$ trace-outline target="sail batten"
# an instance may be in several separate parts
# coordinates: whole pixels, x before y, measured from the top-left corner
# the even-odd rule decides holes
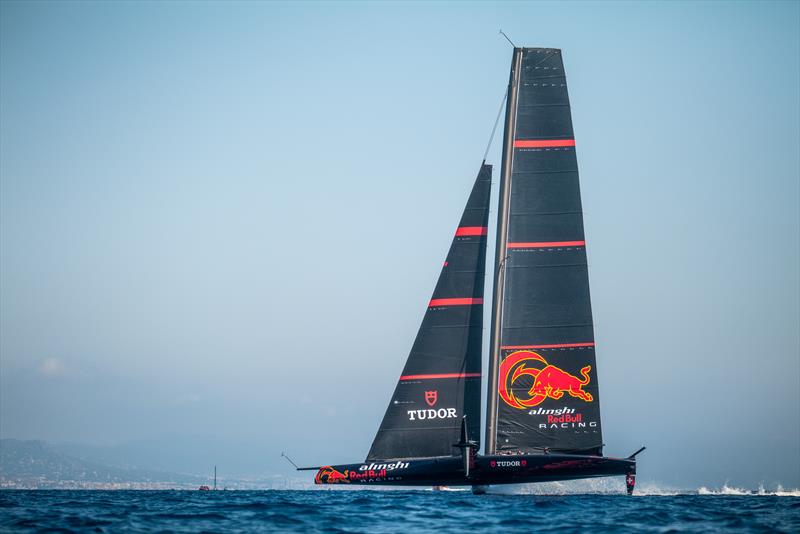
[[[459,452],[453,446],[460,438],[462,417],[466,416],[469,422],[469,439],[478,443],[480,424],[481,352],[482,346],[485,266],[491,172],[491,166],[483,164],[481,168],[460,221],[415,341],[367,458],[368,461],[453,456]]]

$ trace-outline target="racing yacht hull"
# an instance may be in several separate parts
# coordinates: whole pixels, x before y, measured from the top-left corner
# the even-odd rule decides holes
[[[319,469],[315,478],[315,484],[356,484],[410,486],[450,486],[467,485],[476,486],[555,481],[612,476],[626,476],[628,484],[632,488],[631,479],[636,473],[636,458],[616,458],[596,456],[552,453],[531,455],[478,455],[472,459],[468,477],[464,473],[461,458],[455,457],[416,459],[323,466]]]

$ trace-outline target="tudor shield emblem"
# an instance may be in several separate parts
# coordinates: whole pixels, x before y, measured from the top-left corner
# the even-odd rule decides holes
[[[438,391],[434,390],[435,391],[425,391],[425,400],[427,404],[431,407],[433,407],[436,403],[438,399]]]

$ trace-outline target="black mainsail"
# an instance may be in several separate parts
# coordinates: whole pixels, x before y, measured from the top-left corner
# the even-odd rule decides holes
[[[479,441],[480,426],[481,360],[483,321],[483,309],[487,232],[492,166],[482,164],[414,343],[370,451],[366,460],[377,460],[451,456],[457,453],[453,446],[459,439],[462,417],[467,418],[470,441]]]
[[[498,236],[495,265],[495,284],[486,443],[487,453],[549,450],[601,454],[602,443],[593,328],[577,162],[567,86],[560,50],[536,48],[515,49],[509,88],[500,206],[498,213]]]
[[[476,493],[491,484],[536,482],[625,475],[628,494],[634,491],[637,452],[626,458],[603,457],[593,325],[578,172],[568,93],[560,49],[514,48],[508,88],[497,231],[488,386],[485,455],[474,454],[479,447],[481,366],[485,267],[491,167],[483,163],[410,354],[365,463],[315,467],[317,484],[471,485]]]

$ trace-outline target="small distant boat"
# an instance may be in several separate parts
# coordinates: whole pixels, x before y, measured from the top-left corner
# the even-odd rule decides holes
[[[215,464],[214,469],[214,477],[213,490],[217,490],[217,468]],[[212,489],[213,488],[208,485],[203,484],[205,485],[201,485],[198,489],[200,491],[211,491]]]
[[[637,451],[625,458],[604,457],[586,249],[574,135],[562,55],[557,48],[514,48],[508,88],[499,195],[495,261],[485,268],[492,166],[482,163],[416,339],[366,460],[362,463],[304,468],[317,470],[315,484],[425,485],[441,490],[446,485],[471,485],[474,493],[485,493],[488,485],[624,476],[629,495],[634,491]],[[494,275],[484,455],[478,455],[481,423],[481,371],[484,304],[484,279],[486,270]]]

